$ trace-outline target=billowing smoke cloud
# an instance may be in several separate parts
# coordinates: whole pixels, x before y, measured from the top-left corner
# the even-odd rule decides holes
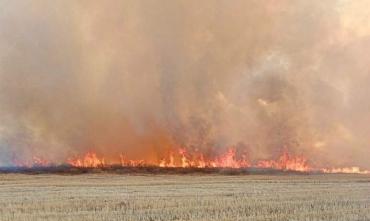
[[[304,154],[317,165],[357,165],[369,168],[370,142],[370,71],[368,61],[370,49],[369,1],[326,1],[259,1],[174,1],[170,0],[94,1],[50,1],[26,0],[22,1],[0,1],[0,165],[9,165],[16,159],[25,159],[37,155],[59,162],[71,155],[93,150],[108,156],[115,156],[122,152],[133,157],[158,159],[173,148],[181,147],[211,155],[233,146],[248,153],[252,159],[275,157],[285,149],[297,154]]]

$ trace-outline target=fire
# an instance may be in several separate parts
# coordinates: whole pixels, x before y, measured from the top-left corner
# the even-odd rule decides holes
[[[72,158],[67,161],[71,166],[78,167],[90,168],[103,167],[106,165],[105,162],[104,158],[98,158],[96,153],[91,152],[87,152],[82,158]]]
[[[358,167],[328,168],[316,168],[309,164],[309,160],[302,156],[293,155],[286,150],[279,157],[274,160],[259,160],[252,163],[249,160],[248,155],[242,154],[238,155],[235,148],[228,148],[225,153],[219,155],[213,158],[208,158],[198,151],[190,152],[185,148],[179,148],[177,152],[175,151],[169,153],[168,156],[161,159],[156,163],[152,161],[138,160],[127,159],[124,154],[120,154],[118,159],[107,162],[104,157],[98,156],[98,154],[91,151],[82,156],[73,157],[66,160],[67,164],[74,167],[83,168],[92,168],[107,167],[115,165],[126,167],[137,167],[150,166],[166,168],[235,168],[251,168],[249,167],[272,169],[287,171],[312,172],[331,173],[345,173],[370,174],[369,170],[363,170]],[[41,157],[34,156],[30,162],[21,164],[17,163],[16,165],[22,167],[47,167],[53,165],[47,160]]]
[[[217,163],[217,160],[213,165],[217,166],[215,167],[233,168],[241,168],[250,167],[250,163],[244,157],[240,160],[237,160],[236,157],[236,153],[235,149],[231,148],[229,148],[226,154],[219,159]]]
[[[206,161],[205,163],[204,158],[202,154],[201,153],[200,158],[198,162],[199,163],[198,168],[205,168],[206,166]]]
[[[181,156],[181,167],[186,168],[186,167],[190,167],[190,165],[189,161],[185,155],[186,153],[185,149],[179,149],[179,152]]]
[[[167,167],[171,168],[172,167],[176,167],[174,163],[174,157],[172,153],[169,155],[169,162],[167,163],[165,159],[162,159],[159,164],[159,167]]]
[[[313,169],[308,165],[308,161],[304,157],[298,156],[294,156],[290,155],[287,151],[283,151],[285,152],[280,156],[278,160],[274,161],[275,160],[262,160],[257,162],[257,167],[262,168],[269,168],[283,170],[297,171],[304,172],[310,171]]]
[[[122,154],[119,155],[120,159],[120,166],[125,167],[138,167],[147,165],[145,161],[143,160],[130,160],[126,159],[126,157]]]
[[[336,168],[326,169],[322,169],[322,172],[327,173],[348,173],[365,174],[370,174],[370,171],[366,170],[362,170],[358,167],[345,167],[343,168]]]
[[[229,148],[226,153],[214,159],[205,159],[204,154],[191,154],[187,152],[185,148],[180,148],[178,152],[179,162],[175,164],[175,156],[172,154],[170,154],[168,163],[165,159],[161,160],[158,166],[161,167],[176,167],[189,168],[187,167],[194,168],[245,168],[251,165],[243,154],[242,159],[238,160],[236,158],[236,150],[232,148]]]

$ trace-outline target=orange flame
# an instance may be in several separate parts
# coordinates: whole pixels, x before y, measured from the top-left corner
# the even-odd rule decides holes
[[[345,168],[340,168],[322,169],[322,172],[327,173],[347,173],[364,174],[370,174],[370,171],[366,170],[362,170],[358,167],[343,167]]]
[[[103,167],[106,165],[105,162],[104,158],[98,158],[96,154],[97,153],[89,152],[87,153],[86,153],[84,157],[80,158],[72,158],[68,159],[67,163],[73,166],[76,167],[90,168]]]
[[[161,167],[180,167],[185,168],[189,167],[194,168],[218,168],[216,167],[223,168],[239,168],[248,167],[251,165],[243,154],[241,161],[236,159],[236,150],[232,148],[229,148],[226,153],[218,158],[211,160],[206,160],[203,154],[199,154],[198,156],[193,156],[187,152],[185,148],[179,148],[179,154],[180,162],[175,163],[175,158],[173,154],[170,154],[168,164],[165,159],[161,160],[158,166]]]
[[[248,156],[243,154],[238,157],[237,154],[236,149],[230,148],[223,154],[212,159],[204,157],[204,155],[197,152],[195,153],[190,153],[184,148],[179,148],[177,154],[170,152],[167,157],[163,158],[157,163],[155,163],[143,160],[134,160],[126,159],[124,155],[120,154],[118,160],[113,162],[119,162],[119,166],[128,167],[154,166],[170,168],[178,167],[187,168],[247,168],[251,167],[262,168],[267,168],[288,171],[311,172],[334,173],[345,173],[370,174],[370,171],[366,170],[362,170],[358,167],[328,168],[316,168],[311,166],[306,158],[302,156],[296,156],[289,153],[285,150],[280,157],[275,160],[261,160],[257,161],[253,164],[249,161]],[[68,164],[74,167],[85,168],[94,168],[111,166],[114,164],[106,163],[104,158],[99,156],[95,153],[91,151],[80,157],[74,157],[67,160]],[[25,167],[45,167],[53,165],[49,161],[35,155],[30,162],[15,165]]]
[[[277,161],[271,160],[264,160],[258,161],[257,166],[257,167],[262,168],[269,168],[283,170],[297,171],[304,172],[310,171],[313,169],[308,165],[308,161],[304,157],[298,156],[292,156],[286,151],[284,151],[284,152],[279,158]]]

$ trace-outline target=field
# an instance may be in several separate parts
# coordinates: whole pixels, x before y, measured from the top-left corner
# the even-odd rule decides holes
[[[102,173],[102,174],[63,175],[49,174],[30,175],[22,174],[0,174],[0,220],[131,220],[200,220],[204,221],[217,220],[341,220],[345,221],[354,220],[370,220],[370,176],[362,175],[237,175],[174,175],[123,175]]]

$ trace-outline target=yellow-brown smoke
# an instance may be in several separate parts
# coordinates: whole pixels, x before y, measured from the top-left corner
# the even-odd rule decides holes
[[[275,158],[286,148],[293,153],[302,154],[318,165],[370,167],[370,67],[367,62],[370,57],[370,24],[368,20],[370,2],[366,0],[350,1],[343,0],[313,1],[239,0],[195,1],[183,0],[66,1],[62,0],[48,1],[35,0],[13,1],[0,1],[0,165],[10,165],[14,158],[23,159],[36,155],[58,162],[69,156],[92,150],[105,155],[115,156],[123,152],[134,157],[159,159],[173,148],[182,147],[210,155],[222,152],[230,145],[248,152],[251,158]]]

